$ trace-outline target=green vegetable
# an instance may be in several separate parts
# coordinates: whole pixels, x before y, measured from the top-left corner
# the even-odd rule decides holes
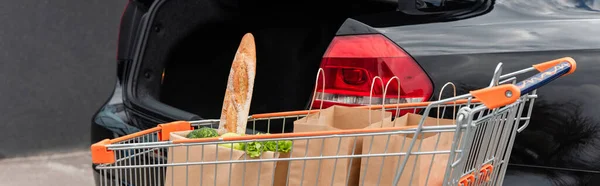
[[[219,136],[216,130],[211,128],[205,127],[201,127],[203,128],[197,129],[189,133],[186,137],[189,138],[204,138],[217,137]]]
[[[228,148],[232,148],[237,150],[241,150],[244,151],[244,144],[242,143],[233,143],[233,146],[232,143],[227,143],[225,144],[219,144],[219,146],[220,146]],[[240,136],[242,135],[235,133],[233,133],[229,132],[231,133],[226,133],[220,136],[223,137]]]
[[[257,158],[261,156],[264,151],[282,152],[286,153],[290,151],[292,147],[292,141],[288,140],[280,140],[282,141],[277,141],[255,142],[257,141],[242,143],[233,143],[220,144],[219,146],[245,151],[251,158]],[[242,136],[238,134],[234,133],[228,133],[221,135],[221,137]],[[256,135],[266,135],[260,133]]]
[[[265,144],[264,146],[263,142],[249,142],[245,144],[245,150],[248,155],[252,158],[256,158],[261,156],[261,155],[264,150]]]
[[[232,147],[232,143],[227,143],[225,144],[220,144],[218,145],[224,147],[228,148],[232,148],[236,150],[240,150],[243,151],[245,150],[244,146],[246,146],[242,143],[233,143],[233,145]]]
[[[223,137],[227,137],[236,136],[240,136],[242,135],[235,133],[230,132],[226,133],[220,136]]]
[[[286,153],[290,151],[292,147],[292,141],[288,140],[283,140],[281,141],[266,141],[264,145],[265,145],[266,152],[267,151],[278,152],[282,152]]]
[[[286,153],[290,151],[292,147],[292,141],[290,140],[284,140],[280,141],[268,141],[264,142],[265,150],[267,151],[278,152],[282,152]],[[260,133],[259,133],[256,135],[265,135]],[[267,136],[270,133],[266,133]]]

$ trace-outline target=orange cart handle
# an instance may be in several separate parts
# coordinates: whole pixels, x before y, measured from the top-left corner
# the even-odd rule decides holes
[[[539,71],[539,73],[513,85],[510,84],[487,88],[479,90],[471,91],[471,95],[477,98],[490,109],[497,108],[514,102],[522,95],[527,94],[534,90],[539,88],[560,77],[574,72],[577,66],[575,60],[569,57],[567,57],[558,59],[534,65],[532,66]]]
[[[575,60],[569,57],[565,57],[547,62],[534,65],[532,66],[541,72],[527,79],[516,84],[517,87],[521,90],[522,94],[526,94],[554,80],[562,76],[567,75],[573,73],[576,69],[576,64]]]

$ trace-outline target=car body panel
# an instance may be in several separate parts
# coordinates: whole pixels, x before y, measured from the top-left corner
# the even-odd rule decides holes
[[[412,25],[394,27],[374,28],[396,42],[409,53],[414,56],[441,55],[447,55],[477,53],[493,53],[539,51],[595,49],[600,48],[600,37],[594,35],[600,28],[600,9],[595,11],[585,11],[575,8],[571,11],[561,9],[554,12],[542,12],[534,13],[537,11],[521,12],[526,10],[525,5],[513,5],[507,2],[522,2],[514,0],[505,0],[504,3],[495,4],[492,11],[486,14],[468,19],[457,21]],[[531,0],[523,2],[536,2],[546,0]],[[529,7],[532,11],[539,7]],[[572,14],[581,10],[581,14]]]

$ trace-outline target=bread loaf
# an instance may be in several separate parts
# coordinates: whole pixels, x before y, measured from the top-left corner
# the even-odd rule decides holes
[[[219,128],[219,133],[222,134],[227,132],[231,132],[241,134],[245,134],[250,105],[251,101],[256,69],[256,52],[253,34],[247,33],[243,37],[235,55],[230,71],[221,114]]]

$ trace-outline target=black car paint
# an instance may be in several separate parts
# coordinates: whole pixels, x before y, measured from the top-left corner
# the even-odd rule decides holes
[[[354,29],[340,28],[339,35],[355,33],[381,33],[394,41],[411,55],[424,69],[432,79],[436,88],[449,81],[456,83],[460,94],[472,89],[488,86],[491,73],[499,61],[503,63],[504,73],[528,67],[532,64],[570,55],[578,62],[577,72],[564,78],[555,81],[540,90],[532,121],[527,130],[517,136],[510,163],[504,185],[596,185],[600,183],[600,143],[600,134],[598,120],[595,113],[600,102],[599,76],[595,74],[600,69],[600,36],[593,33],[600,33],[600,10],[585,5],[587,1],[532,0],[524,1],[514,0],[494,1],[491,6],[478,9],[474,17],[469,17],[473,12],[455,12],[469,19],[460,19],[444,20],[444,15],[426,20],[415,20],[401,23],[393,19],[407,15],[393,12],[352,18],[360,25]],[[92,142],[132,133],[141,130],[138,123],[159,123],[168,121],[127,108],[136,107],[126,101],[122,95],[123,77],[129,70],[132,58],[130,50],[138,28],[135,26],[121,27],[118,58],[118,80],[111,98],[92,119]],[[143,9],[129,8],[124,14],[123,25],[136,25],[143,15]]]
[[[137,26],[136,22],[138,22],[144,13],[136,6],[129,2],[125,8],[121,18],[121,25],[119,31],[119,38],[117,48],[117,77],[114,89],[112,94],[102,107],[96,112],[92,118],[92,130],[91,139],[92,143],[105,139],[128,134],[134,132],[141,130],[128,124],[131,122],[128,112],[125,112],[124,98],[122,94],[123,80],[123,74],[129,69],[129,65],[131,61],[131,47],[134,42]]]

